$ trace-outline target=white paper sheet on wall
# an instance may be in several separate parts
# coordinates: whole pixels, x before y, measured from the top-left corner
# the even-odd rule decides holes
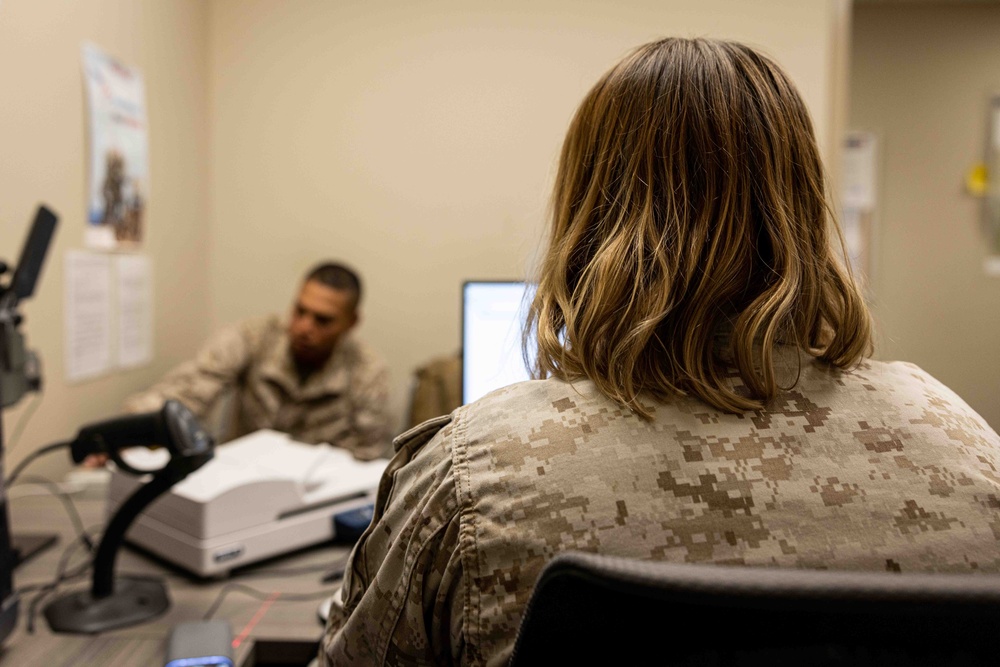
[[[79,251],[67,251],[65,258],[65,331],[66,377],[69,382],[84,380],[108,372],[112,363],[111,334],[111,259],[108,255]]]
[[[119,366],[128,368],[148,363],[152,360],[152,308],[150,263],[147,257],[139,255],[125,255],[117,257],[117,292],[118,314],[117,358]]]
[[[991,130],[992,148],[996,150],[1000,148],[1000,95],[996,95],[991,98],[990,103]]]
[[[848,257],[856,274],[865,274],[867,269],[864,265],[865,242],[863,226],[863,213],[856,209],[847,208],[841,214],[840,221]]]
[[[844,142],[842,179],[843,187],[841,205],[846,209],[855,209],[862,212],[871,212],[876,206],[876,161],[877,141],[875,135],[869,132],[852,131],[848,133]]]

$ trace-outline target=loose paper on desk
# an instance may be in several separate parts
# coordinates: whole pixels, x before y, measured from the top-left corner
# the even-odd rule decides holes
[[[147,257],[142,255],[122,255],[117,258],[118,333],[117,358],[120,367],[133,367],[148,363],[152,360],[152,312],[150,263]]]
[[[65,258],[65,334],[66,372],[67,382],[79,381],[105,373],[111,366],[111,259],[108,255],[79,251],[67,251]]]

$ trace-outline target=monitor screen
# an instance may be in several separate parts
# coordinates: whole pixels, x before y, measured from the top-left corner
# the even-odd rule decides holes
[[[472,402],[494,390],[530,378],[522,353],[522,329],[535,287],[524,282],[468,281],[463,286],[462,358],[462,381],[463,404]]]

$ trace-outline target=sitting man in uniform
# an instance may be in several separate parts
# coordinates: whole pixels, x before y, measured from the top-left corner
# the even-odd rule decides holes
[[[130,397],[124,406],[129,413],[157,410],[166,399],[178,399],[204,420],[223,393],[232,392],[234,402],[228,437],[237,437],[265,428],[285,432],[298,441],[313,443],[324,442],[350,450],[357,459],[372,459],[387,454],[390,437],[389,418],[386,409],[389,393],[387,368],[368,346],[349,334],[357,323],[361,289],[359,277],[345,266],[324,262],[307,273],[286,323],[277,315],[245,321],[216,333],[193,360],[183,364],[150,389]]]

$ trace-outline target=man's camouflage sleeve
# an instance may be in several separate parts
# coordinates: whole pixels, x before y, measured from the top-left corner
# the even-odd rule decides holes
[[[124,405],[125,411],[136,413],[158,410],[167,399],[179,400],[201,419],[205,419],[215,403],[225,391],[233,386],[239,376],[250,362],[255,343],[253,330],[245,325],[237,325],[220,330],[210,339],[193,360],[181,364],[155,385],[128,398]]]

